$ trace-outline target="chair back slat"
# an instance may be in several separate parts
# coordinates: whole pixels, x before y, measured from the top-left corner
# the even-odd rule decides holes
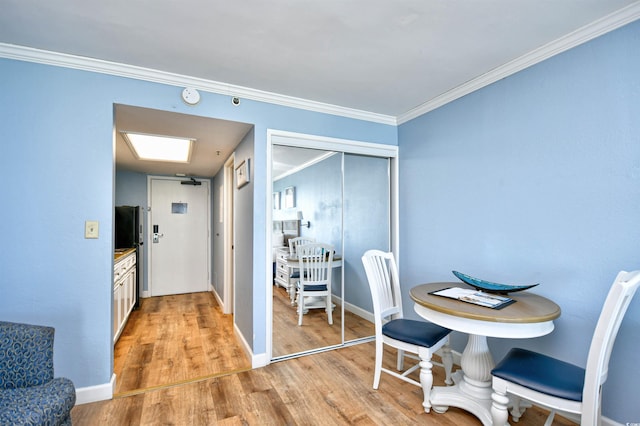
[[[362,260],[372,295],[376,327],[378,326],[377,322],[392,318],[401,318],[403,317],[401,296],[397,268],[393,253],[376,250],[369,250],[362,256]]]
[[[621,271],[617,276],[607,296],[594,332],[587,360],[582,405],[582,419],[581,424],[597,424],[600,414],[602,384],[606,381],[608,373],[608,365],[615,340],[624,316],[631,301],[640,283],[640,271],[629,272]]]
[[[331,284],[333,253],[334,250],[332,245],[319,243],[312,243],[297,246],[297,253],[300,260],[301,271],[300,276],[300,283],[303,285],[320,285],[325,284],[330,291]]]
[[[308,237],[294,237],[296,238],[289,239],[289,244],[290,256],[297,256],[297,247],[303,245],[314,243],[315,243],[315,239]]]

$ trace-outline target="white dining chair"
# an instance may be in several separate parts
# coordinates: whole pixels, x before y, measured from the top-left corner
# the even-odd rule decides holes
[[[334,246],[321,243],[298,245],[297,251],[300,267],[300,274],[297,287],[298,325],[302,326],[304,313],[310,309],[321,308],[325,309],[328,318],[328,322],[331,326],[333,322],[332,314],[333,306],[331,298],[332,267]]]
[[[622,271],[617,276],[609,291],[596,326],[588,354],[586,369],[536,352],[514,347],[492,371],[492,384],[493,388],[491,413],[494,425],[508,425],[508,406],[511,400],[514,404],[511,412],[514,422],[518,421],[523,412],[519,405],[519,399],[548,408],[552,410],[544,426],[550,426],[556,412],[580,422],[581,426],[595,426],[601,424],[600,414],[602,385],[607,380],[609,360],[619,328],[630,302],[640,283],[640,271],[628,272]]]
[[[288,277],[288,284],[286,289],[290,297],[291,305],[296,305],[296,287],[300,277],[300,273],[299,268],[289,266],[287,271]],[[305,237],[295,237],[288,240],[289,252],[289,257],[293,258],[297,258],[297,247],[303,245],[316,242],[315,238]]]
[[[288,240],[290,256],[295,257],[297,256],[297,246],[313,243],[317,242],[314,238],[306,237],[295,237]]]
[[[445,372],[445,384],[453,384],[451,373],[453,365],[453,359],[448,343],[450,330],[429,322],[413,320],[403,318],[402,300],[397,268],[393,254],[377,250],[369,250],[361,257],[372,294],[374,314],[376,351],[373,388],[378,389],[382,371],[409,383],[422,387],[424,398],[423,405],[425,412],[430,412],[431,406],[429,399],[433,383],[432,364],[444,366]],[[382,367],[384,344],[397,348],[397,368],[398,372]],[[405,370],[404,365],[404,357],[419,361],[420,362]],[[432,362],[432,355],[442,348],[441,363]],[[419,382],[408,376],[420,367]]]

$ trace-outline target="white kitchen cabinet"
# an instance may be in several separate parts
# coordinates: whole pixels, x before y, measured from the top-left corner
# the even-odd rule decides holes
[[[136,254],[134,249],[129,253],[121,256],[114,261],[114,275],[113,298],[113,342],[116,343],[127,321],[129,315],[132,310],[135,303],[136,263]]]

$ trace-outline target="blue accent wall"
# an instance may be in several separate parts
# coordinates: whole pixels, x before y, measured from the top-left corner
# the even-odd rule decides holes
[[[520,340],[490,339],[489,345],[497,360],[512,346],[529,347],[584,367],[590,340],[604,300],[618,271],[640,269],[640,28],[639,21],[557,56],[399,126],[400,168],[400,273],[404,291],[420,283],[432,281],[455,281],[451,269],[493,281],[517,284],[541,283],[534,291],[556,301],[563,311],[552,334],[538,339]],[[611,359],[610,377],[604,388],[603,414],[621,423],[638,421],[640,414],[635,383],[640,382],[637,345],[640,340],[640,296],[635,297],[623,322]],[[454,340],[456,350],[462,350],[467,338],[457,335]]]
[[[619,270],[640,269],[640,118],[640,22],[635,22],[523,71],[397,127],[246,100],[234,108],[226,96],[203,92],[200,104],[190,107],[180,100],[181,87],[0,58],[0,150],[0,165],[5,179],[0,191],[4,219],[0,222],[0,319],[56,326],[55,374],[70,377],[79,388],[109,383],[112,373],[111,315],[113,210],[115,193],[113,107],[116,103],[251,123],[256,127],[246,155],[252,159],[252,183],[242,197],[245,205],[252,206],[251,256],[245,260],[249,276],[243,277],[242,290],[251,292],[252,307],[236,312],[238,326],[257,355],[265,352],[265,297],[266,233],[271,224],[266,224],[266,139],[267,128],[400,146],[400,272],[405,298],[405,313],[414,316],[407,293],[412,286],[428,281],[453,280],[452,269],[495,281],[514,283],[541,282],[535,291],[554,300],[564,310],[553,333],[542,338],[518,341],[490,339],[489,345],[498,359],[513,345],[531,347],[583,366],[597,317],[610,284]],[[640,381],[637,344],[640,339],[640,296],[632,302],[613,352],[609,379],[604,389],[604,415],[622,423],[640,418],[634,383]],[[100,221],[100,239],[83,239],[85,220]],[[454,345],[460,351],[466,338],[456,335]]]
[[[115,76],[0,58],[0,110],[1,168],[6,176],[0,192],[3,207],[10,206],[16,214],[5,214],[0,222],[0,235],[3,241],[0,258],[0,319],[50,325],[56,327],[55,356],[55,374],[70,377],[78,388],[109,384],[113,370],[113,346],[111,340],[111,318],[113,266],[113,209],[116,191],[114,157],[114,104],[130,105],[254,124],[253,139],[244,143],[236,159],[251,158],[252,183],[237,191],[245,213],[239,224],[250,223],[252,235],[240,234],[241,242],[251,253],[243,259],[239,288],[251,302],[235,312],[236,324],[256,355],[266,352],[266,262],[271,253],[266,253],[266,158],[267,128],[332,137],[397,145],[397,127],[340,117],[243,99],[240,106],[233,106],[228,96],[203,92],[199,105],[189,107],[179,98],[183,88]],[[85,220],[100,221],[100,239],[84,239]]]
[[[331,156],[298,172],[273,182],[273,191],[281,192],[281,209],[273,212],[273,220],[297,220],[297,211],[303,212],[304,221],[311,221],[311,227],[301,227],[300,232],[301,236],[313,238],[319,242],[330,244],[335,247],[338,254],[342,254],[342,156],[338,153]],[[295,191],[295,206],[291,208],[284,208],[284,189],[291,186]]]

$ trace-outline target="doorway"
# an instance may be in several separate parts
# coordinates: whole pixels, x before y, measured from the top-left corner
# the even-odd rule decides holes
[[[138,322],[138,330],[124,331],[120,341],[130,340],[130,346],[113,350],[114,371],[123,371],[128,366],[127,374],[118,374],[116,382],[119,390],[123,381],[130,382],[127,391],[136,390],[136,383],[147,383],[144,370],[152,356],[165,354],[166,361],[177,365],[175,359],[192,359],[192,354],[179,355],[171,351],[167,343],[162,350],[157,337],[168,332],[160,326],[167,324],[180,342],[189,342],[194,344],[177,346],[194,351],[198,344],[193,342],[192,337],[198,333],[203,351],[211,359],[204,362],[206,369],[193,364],[185,366],[184,374],[177,379],[161,373],[158,382],[152,385],[165,386],[176,380],[186,380],[207,375],[228,373],[237,369],[251,368],[251,361],[245,359],[244,351],[235,334],[233,316],[224,314],[223,309],[233,311],[233,257],[226,247],[233,247],[233,233],[224,231],[228,224],[233,231],[233,172],[225,178],[225,163],[233,170],[233,153],[252,128],[252,124],[141,107],[114,104],[115,162],[116,167],[114,205],[139,205],[144,208],[146,240],[143,257],[148,261],[153,244],[154,209],[149,195],[151,191],[150,176],[175,181],[190,180],[191,176],[202,185],[185,185],[179,189],[201,190],[207,187],[209,200],[204,203],[210,211],[199,234],[210,239],[202,251],[207,263],[204,293],[199,288],[191,289],[199,292],[167,296],[149,297],[157,293],[151,285],[151,265],[145,261],[145,277],[140,286],[142,302],[153,301],[151,318],[162,316],[163,309],[182,312],[178,320],[167,319]],[[194,150],[189,164],[142,161],[134,156],[120,133],[125,130],[145,134],[176,136],[187,136],[194,140]],[[122,368],[119,357],[125,351],[138,358]],[[167,241],[168,235],[163,224],[159,224],[158,246]],[[184,210],[183,200],[177,200],[176,211]],[[167,263],[171,265],[182,262],[173,256]],[[191,212],[192,203],[189,199],[186,203],[187,215]],[[225,278],[229,278],[230,291],[224,286]],[[226,246],[222,244],[223,236],[230,241]],[[219,317],[203,315],[213,311]],[[188,302],[180,306],[178,299],[184,299]],[[160,368],[154,366],[151,370],[160,372]],[[231,273],[222,273],[227,268]],[[135,354],[128,348],[135,348]],[[181,213],[168,213],[175,216]]]
[[[207,291],[210,267],[210,208],[209,181],[201,179],[181,179],[161,177],[148,177],[149,199],[149,254],[149,285],[151,296],[159,296]]]

